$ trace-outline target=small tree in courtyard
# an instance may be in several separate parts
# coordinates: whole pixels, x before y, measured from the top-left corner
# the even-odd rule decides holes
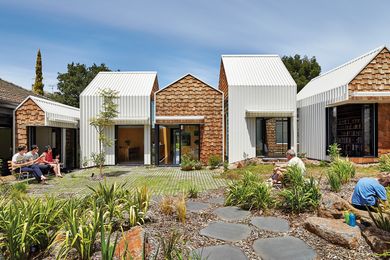
[[[92,160],[97,167],[99,167],[100,175],[101,179],[103,176],[103,167],[105,163],[106,148],[111,147],[114,141],[105,134],[105,130],[109,127],[115,125],[113,120],[118,114],[118,105],[114,102],[118,97],[118,92],[111,89],[103,89],[99,91],[99,94],[103,100],[102,109],[96,118],[91,118],[90,125],[94,126],[98,134],[99,152],[91,154]]]

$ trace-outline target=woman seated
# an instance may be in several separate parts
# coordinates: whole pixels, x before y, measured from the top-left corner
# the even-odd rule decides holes
[[[61,175],[60,163],[58,158],[54,159],[53,158],[52,150],[50,146],[48,145],[46,145],[43,154],[45,156],[43,162],[52,166],[54,172],[57,177],[63,177],[62,173]]]
[[[390,184],[390,176],[383,176],[378,179],[365,177],[360,179],[356,185],[353,192],[351,202],[354,207],[361,210],[367,210],[367,207],[370,208],[379,206],[379,202],[382,201],[384,202],[387,201],[387,196],[385,188],[387,186]]]

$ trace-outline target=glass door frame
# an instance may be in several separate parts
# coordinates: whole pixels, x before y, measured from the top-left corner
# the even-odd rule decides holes
[[[171,141],[172,143],[172,138],[174,138],[174,130],[178,129],[179,133],[179,161],[177,164],[173,163],[173,157],[172,159],[172,163],[168,164],[166,164],[160,163],[160,149],[159,145],[160,141],[160,126],[166,127],[168,125],[166,124],[155,124],[154,130],[155,130],[155,164],[157,166],[179,166],[181,162],[182,150],[182,136],[183,128],[186,126],[197,126],[198,128],[199,135],[198,154],[198,158],[200,159],[201,148],[200,139],[200,135],[201,129],[200,124],[178,124],[173,126],[179,126],[170,128]]]

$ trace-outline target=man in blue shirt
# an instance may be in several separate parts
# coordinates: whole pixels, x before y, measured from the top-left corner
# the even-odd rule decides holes
[[[352,197],[352,204],[356,209],[366,210],[366,206],[370,207],[374,206],[378,206],[379,200],[383,201],[387,201],[387,198],[385,186],[389,185],[389,180],[390,176],[385,176],[387,177],[382,177],[378,179],[365,177],[360,179],[356,185]]]

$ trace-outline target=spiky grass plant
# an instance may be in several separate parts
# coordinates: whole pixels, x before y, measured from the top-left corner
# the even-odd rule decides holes
[[[100,229],[101,233],[100,232],[101,250],[101,255],[103,260],[110,260],[114,259],[115,250],[117,245],[118,240],[118,236],[116,236],[114,241],[112,244],[111,239],[113,228],[110,224],[106,225],[104,224],[104,220],[102,214],[101,216],[100,225],[101,225]],[[106,229],[108,230],[108,234],[106,234]]]
[[[385,172],[390,172],[390,154],[385,154],[381,156],[379,162],[379,167],[380,171]]]
[[[328,182],[330,186],[332,191],[337,192],[339,192],[341,189],[341,181],[338,175],[333,171],[329,171],[328,170],[327,175]]]
[[[188,190],[187,193],[187,197],[190,198],[196,198],[198,197],[199,189],[196,185],[191,185]]]
[[[186,197],[184,193],[177,199],[176,204],[176,211],[178,220],[182,223],[185,224],[186,220]]]
[[[377,212],[378,213],[374,214],[368,209],[369,215],[372,220],[376,226],[377,227],[385,231],[390,232],[390,208],[388,205],[382,204],[384,206],[382,209],[382,206],[377,207]]]
[[[226,205],[235,205],[247,210],[256,209],[266,209],[272,207],[274,204],[274,200],[271,194],[271,189],[256,175],[248,171],[244,173],[244,174],[241,180],[230,183],[227,190]]]
[[[175,213],[174,205],[174,201],[173,197],[169,196],[166,196],[162,198],[159,204],[159,208],[162,214],[163,213],[165,215],[173,215],[174,211]]]

